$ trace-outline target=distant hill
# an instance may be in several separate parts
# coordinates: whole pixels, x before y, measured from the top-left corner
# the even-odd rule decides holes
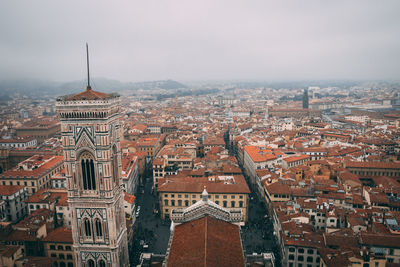
[[[145,82],[131,83],[132,87],[136,89],[156,89],[156,88],[168,90],[173,89],[182,89],[187,88],[187,86],[183,84],[173,80],[161,80],[159,81],[153,81]]]
[[[24,95],[35,98],[36,97],[42,97],[46,96],[51,97],[79,92],[86,88],[86,81],[74,81],[62,83],[56,82],[31,79],[22,79],[20,80],[12,80],[0,81],[0,96],[12,96],[17,94]],[[165,80],[141,82],[131,83],[133,82],[124,83],[117,80],[113,80],[104,78],[95,78],[91,81],[92,89],[108,93],[113,92],[118,92],[133,93],[138,90],[151,90],[158,89],[169,90],[184,89],[188,86],[173,80]]]

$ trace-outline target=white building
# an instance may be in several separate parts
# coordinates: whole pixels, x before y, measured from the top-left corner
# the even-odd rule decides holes
[[[292,120],[293,119],[286,118],[284,119],[275,121],[272,126],[272,128],[274,132],[289,131],[293,130],[295,126]]]
[[[11,148],[14,148],[25,149],[29,147],[36,147],[37,145],[37,139],[36,139],[32,137],[23,137],[25,138],[9,139],[0,139],[0,146]]]
[[[59,172],[54,175],[50,178],[51,182],[52,188],[58,189],[59,188],[66,189],[66,183],[65,168],[60,171],[62,172]]]
[[[138,157],[133,155],[134,154],[127,154],[122,156],[122,186],[125,192],[126,192],[130,194],[135,194],[137,190],[137,188],[139,184],[139,178],[138,161]]]

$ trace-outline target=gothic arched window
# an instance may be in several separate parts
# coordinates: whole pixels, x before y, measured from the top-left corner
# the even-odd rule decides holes
[[[98,266],[101,267],[106,267],[106,265],[104,261],[105,260],[99,260],[98,264],[99,262]]]
[[[103,235],[102,224],[99,218],[96,218],[95,220],[96,236],[98,237],[102,237]]]
[[[85,236],[87,237],[91,237],[92,233],[91,235],[91,223],[89,219],[87,218],[84,219],[84,224]]]
[[[90,267],[95,267],[95,264],[93,260],[91,259],[90,258],[87,262],[87,266]]]
[[[81,169],[82,177],[83,189],[86,190],[96,190],[96,183],[94,165],[94,160],[93,156],[89,153],[86,152],[82,154],[81,159]]]
[[[119,181],[118,164],[117,149],[115,145],[114,145],[112,149],[113,156],[112,157],[112,164],[113,174],[113,178],[115,185],[119,185]]]

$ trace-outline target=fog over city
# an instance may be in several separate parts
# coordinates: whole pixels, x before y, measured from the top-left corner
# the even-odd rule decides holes
[[[132,0],[69,0],[0,0],[0,266],[77,267],[156,267],[198,266],[215,267],[385,267],[400,266],[400,0],[274,0]]]
[[[85,80],[85,43],[89,42],[93,75],[123,81],[140,81],[170,79],[181,81],[200,80],[288,80],[363,79],[367,80],[384,79],[398,79],[400,75],[400,28],[400,1],[231,1],[77,1],[26,0],[24,1],[0,1],[0,80],[30,78],[57,81]]]

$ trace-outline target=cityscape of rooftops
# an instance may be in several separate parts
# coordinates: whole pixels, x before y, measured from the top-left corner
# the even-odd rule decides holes
[[[118,266],[157,267],[237,267],[335,267],[340,266],[385,267],[400,266],[400,28],[400,1],[345,0],[331,1],[312,0],[306,1],[238,0],[170,1],[98,1],[5,0],[0,5],[0,267],[114,267]]]

